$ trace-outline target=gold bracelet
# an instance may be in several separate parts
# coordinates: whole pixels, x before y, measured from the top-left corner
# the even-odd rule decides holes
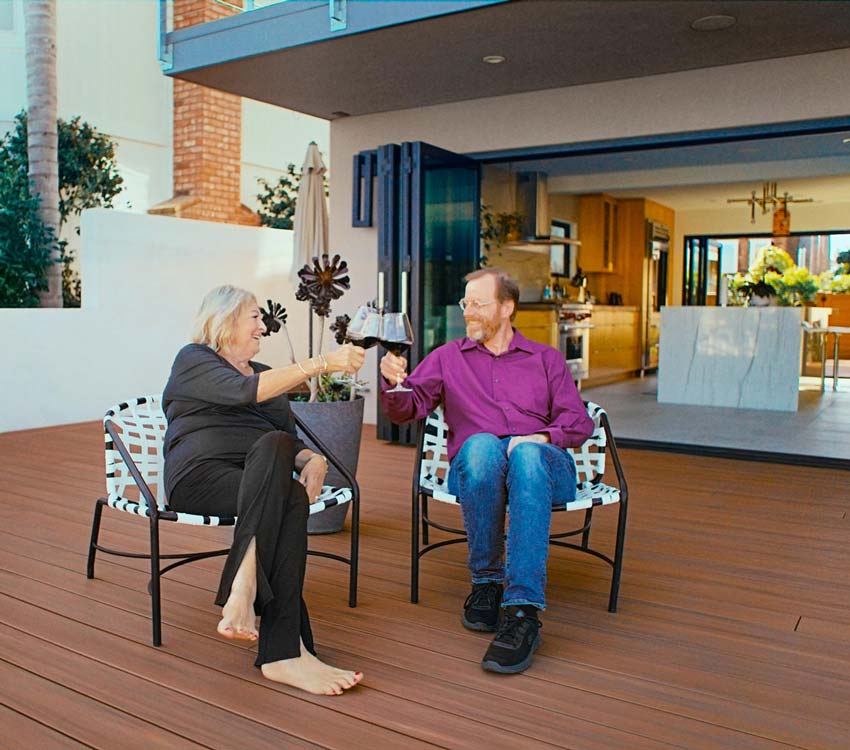
[[[309,460],[311,460],[315,458],[319,458],[324,462],[326,469],[328,466],[328,461],[326,457],[324,455],[317,453],[313,452]]]
[[[296,364],[298,368],[305,376],[309,378],[310,376],[299,361],[297,361]]]
[[[329,367],[326,358],[320,353],[318,357],[320,361],[321,368],[321,372],[323,373],[327,372]]]

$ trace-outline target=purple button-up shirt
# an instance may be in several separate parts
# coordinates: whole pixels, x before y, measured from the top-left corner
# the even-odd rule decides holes
[[[563,355],[552,347],[531,341],[515,330],[507,351],[497,356],[481,344],[466,338],[453,341],[438,348],[426,356],[404,382],[411,392],[388,392],[392,385],[383,382],[381,398],[385,414],[394,422],[403,423],[423,419],[442,401],[448,428],[448,454],[451,461],[469,436],[478,433],[489,433],[501,437],[547,432],[552,444],[561,447],[573,447],[581,444],[592,434],[593,424],[579,395]]]

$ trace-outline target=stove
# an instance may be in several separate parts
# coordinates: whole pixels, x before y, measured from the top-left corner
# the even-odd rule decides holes
[[[589,322],[592,314],[592,306],[588,304],[572,303],[567,303],[561,306],[558,317],[559,339],[559,347],[566,359],[574,380],[579,388],[582,380],[588,377],[589,371],[589,341],[590,331],[595,326]]]

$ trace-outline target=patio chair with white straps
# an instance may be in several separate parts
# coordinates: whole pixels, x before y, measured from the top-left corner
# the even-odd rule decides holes
[[[569,531],[552,533],[549,539],[550,544],[577,550],[604,560],[613,568],[609,600],[609,612],[616,612],[626,525],[628,489],[605,410],[597,404],[586,402],[588,413],[594,423],[593,434],[580,447],[568,449],[575,461],[577,470],[577,494],[574,502],[554,507],[552,512],[585,510],[584,521],[581,527]],[[420,557],[437,548],[466,541],[464,529],[449,527],[430,518],[428,512],[429,499],[458,506],[458,498],[447,491],[449,470],[447,451],[447,428],[441,406],[420,423],[412,495],[411,594],[411,602],[418,602]],[[594,508],[619,503],[618,523],[613,558],[589,546]],[[611,456],[619,487],[602,483],[607,455]],[[429,544],[429,528],[435,528],[458,536]],[[581,534],[581,542],[577,544],[560,540]]]
[[[114,555],[150,560],[151,578],[149,586],[152,608],[153,645],[161,646],[161,618],[160,577],[171,569],[193,561],[228,554],[228,548],[196,553],[160,553],[159,522],[203,526],[234,526],[236,516],[211,516],[177,512],[168,508],[163,485],[163,441],[167,424],[161,405],[161,394],[137,398],[117,405],[107,411],[104,420],[107,495],[98,499],[95,505],[87,565],[87,578],[94,578],[95,557],[98,551]],[[344,478],[348,486],[340,487],[324,486],[317,502],[310,505],[310,516],[341,503],[352,502],[352,510],[349,557],[308,549],[308,554],[334,559],[349,565],[349,606],[356,607],[359,539],[359,488],[355,479],[333,454],[297,416],[293,415],[300,431],[316,445],[318,449]],[[102,511],[105,506],[149,519],[150,553],[135,553],[102,546],[98,541]],[[159,566],[161,560],[175,560],[164,567]]]

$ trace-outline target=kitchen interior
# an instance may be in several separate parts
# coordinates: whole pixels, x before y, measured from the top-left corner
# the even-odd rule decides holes
[[[579,387],[594,387],[645,374],[657,368],[661,306],[670,300],[670,243],[676,221],[673,209],[645,198],[633,197],[618,199],[606,193],[575,194],[551,192],[547,173],[487,165],[482,178],[483,227],[496,223],[505,231],[485,244],[484,253],[488,265],[502,268],[516,278],[520,286],[520,303],[515,324],[527,337],[562,350]]]
[[[804,264],[803,241],[775,232],[775,216],[742,203],[740,197],[751,190],[754,197],[764,180],[779,180],[781,188],[797,196],[784,217],[816,243],[832,235],[850,242],[850,178],[847,167],[850,134],[843,132],[676,148],[665,151],[554,159],[529,159],[483,165],[481,186],[483,255],[488,265],[503,268],[519,281],[521,296],[515,326],[530,338],[561,349],[583,394],[608,409],[619,443],[717,455],[778,453],[790,462],[847,466],[850,462],[850,393],[845,378],[835,391],[805,370],[807,343],[803,336],[799,399],[793,411],[679,405],[658,400],[659,342],[663,339],[662,310],[724,310],[726,278],[748,266],[746,249],[720,270],[720,250],[709,237],[749,238],[749,261],[758,248],[771,243],[786,248]],[[833,325],[849,325],[842,315],[850,294],[819,295],[816,303]],[[688,250],[699,235],[707,245],[706,268],[688,266]],[[692,294],[695,276],[705,276],[702,296]],[[841,367],[845,367],[849,335],[841,337]],[[817,311],[805,306],[801,312],[804,320]],[[743,248],[745,240],[728,240]]]

